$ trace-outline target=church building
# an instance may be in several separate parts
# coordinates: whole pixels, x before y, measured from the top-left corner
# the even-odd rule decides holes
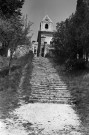
[[[52,45],[53,31],[53,23],[51,19],[50,19],[48,15],[46,15],[43,19],[40,24],[40,28],[38,32],[37,42],[38,42],[37,56],[41,56],[44,57],[48,54],[51,53],[52,48],[53,50]]]

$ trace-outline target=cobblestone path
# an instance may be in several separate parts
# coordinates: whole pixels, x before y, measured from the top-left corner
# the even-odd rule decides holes
[[[19,102],[20,106],[14,110],[10,113],[10,117],[6,119],[6,125],[1,122],[0,125],[0,135],[86,135],[82,133],[83,129],[81,129],[81,121],[78,114],[77,113],[74,108],[75,108],[74,104],[72,102],[72,97],[69,92],[66,84],[62,81],[61,76],[58,75],[56,69],[53,67],[51,62],[46,58],[34,58],[32,63],[33,65],[33,69],[32,73],[31,78],[31,80],[29,75],[28,77],[28,81],[27,81],[31,86],[28,85],[25,89],[28,89],[24,92],[23,84],[26,79],[26,76],[28,72],[26,69],[28,66],[28,64],[23,68],[22,75],[19,86],[18,92]],[[28,102],[25,102],[23,98],[25,98],[25,93],[23,96],[22,92],[29,93],[27,95]]]
[[[61,76],[58,75],[56,70],[52,65],[47,58],[34,58],[33,63],[33,68],[32,77],[30,81],[31,87],[31,94],[29,97],[29,104],[25,104],[19,109],[16,112],[22,119],[29,122],[31,126],[30,127],[29,134],[27,135],[82,135],[81,130],[81,123],[78,115],[74,109],[73,110],[72,98],[69,91],[68,90],[66,84],[61,80]]]
[[[64,84],[64,83],[61,79],[57,73],[56,69],[54,69],[54,68],[51,64],[48,59],[44,58],[35,58],[33,61],[33,68],[34,66],[32,76],[31,82],[30,80],[32,90],[30,98],[30,100],[34,102],[51,103],[71,103],[72,99],[71,101],[72,98],[67,88],[66,84]]]

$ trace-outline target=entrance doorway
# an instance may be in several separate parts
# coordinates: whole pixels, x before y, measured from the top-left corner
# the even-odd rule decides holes
[[[41,52],[41,56],[44,57],[44,47],[42,47]]]
[[[38,47],[34,46],[34,56],[37,56],[37,48]]]

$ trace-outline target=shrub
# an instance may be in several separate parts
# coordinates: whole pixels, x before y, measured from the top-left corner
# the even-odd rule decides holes
[[[68,59],[65,63],[66,70],[68,71],[76,69],[77,70],[85,69],[86,67],[86,63],[84,59],[76,59],[78,60],[74,59],[76,60],[70,59]]]

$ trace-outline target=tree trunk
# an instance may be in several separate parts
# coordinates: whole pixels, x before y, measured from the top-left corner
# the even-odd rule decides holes
[[[12,58],[13,52],[11,50],[11,53],[9,63],[9,76],[11,73],[11,68]]]
[[[83,59],[83,49],[80,49],[79,52],[79,59]]]
[[[88,63],[88,53],[86,51],[86,63]]]

